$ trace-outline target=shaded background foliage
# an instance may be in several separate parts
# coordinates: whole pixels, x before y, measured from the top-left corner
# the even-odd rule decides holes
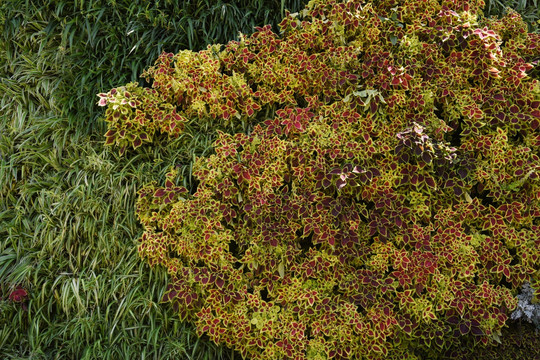
[[[98,120],[101,112],[95,105],[97,92],[132,81],[139,81],[138,75],[153,62],[162,51],[175,52],[183,48],[198,50],[213,42],[225,42],[238,37],[238,31],[250,33],[253,26],[279,22],[285,10],[297,11],[306,4],[307,0],[169,1],[39,1],[5,0],[0,3],[0,294],[0,358],[71,358],[92,359],[171,358],[216,359],[229,357],[229,352],[206,341],[197,339],[193,330],[179,321],[172,311],[159,305],[166,283],[166,273],[161,270],[150,271],[138,258],[134,241],[142,231],[133,214],[136,190],[156,177],[163,179],[170,163],[189,163],[193,156],[209,152],[213,133],[187,127],[183,136],[171,142],[140,151],[128,160],[102,148],[105,123]],[[487,1],[488,15],[501,15],[507,4],[521,12],[534,30],[539,16],[537,0],[504,2]],[[28,295],[17,302],[9,297],[20,285]]]

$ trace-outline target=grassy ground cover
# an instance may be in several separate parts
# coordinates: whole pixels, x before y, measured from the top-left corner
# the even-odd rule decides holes
[[[136,190],[159,174],[163,175],[171,164],[187,164],[194,154],[201,154],[211,145],[207,134],[189,131],[179,139],[124,159],[103,147],[104,123],[97,120],[96,93],[111,86],[138,79],[138,74],[153,62],[161,50],[176,51],[181,48],[202,48],[206,42],[236,36],[238,30],[249,31],[252,21],[275,22],[280,7],[298,7],[301,2],[213,2],[207,1],[165,2],[153,5],[140,1],[96,1],[46,2],[4,1],[0,8],[0,154],[0,359],[162,359],[173,358],[218,359],[231,357],[229,352],[197,337],[189,326],[184,325],[170,309],[159,304],[166,282],[166,274],[160,270],[152,271],[138,259],[135,241],[142,229],[135,220],[134,205]],[[260,12],[244,19],[245,12]]]
[[[135,241],[142,231],[134,216],[135,191],[158,176],[162,179],[171,165],[179,165],[185,175],[189,175],[191,158],[211,151],[212,133],[189,127],[180,138],[124,157],[103,147],[104,124],[100,122],[95,93],[139,78],[138,74],[152,63],[162,50],[176,51],[182,48],[200,49],[208,42],[226,42],[239,29],[246,32],[254,25],[277,21],[285,9],[298,10],[306,1],[205,1],[164,2],[150,5],[143,1],[63,1],[36,2],[5,0],[0,8],[0,358],[13,359],[222,359],[234,357],[230,351],[197,338],[190,327],[180,322],[172,310],[159,304],[166,283],[166,273],[160,269],[151,270],[138,258]],[[520,0],[507,3],[525,14],[533,28],[540,15],[537,2]],[[491,14],[502,13],[505,4],[490,0],[486,7]],[[10,297],[19,287],[21,298]]]

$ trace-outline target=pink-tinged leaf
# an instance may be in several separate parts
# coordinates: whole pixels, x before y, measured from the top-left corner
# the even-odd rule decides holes
[[[338,179],[336,182],[336,186],[338,190],[341,190],[344,186],[345,188],[346,183],[347,182],[341,179]]]
[[[100,98],[99,102],[98,103],[99,106],[103,106],[102,107],[107,105],[107,99],[105,98]]]
[[[154,197],[162,197],[166,194],[165,190],[160,188],[161,189],[159,189],[154,193]]]
[[[28,295],[27,291],[23,288],[19,286],[17,286],[17,288],[10,293],[9,298],[11,301],[16,302],[21,302],[25,300],[25,299]]]

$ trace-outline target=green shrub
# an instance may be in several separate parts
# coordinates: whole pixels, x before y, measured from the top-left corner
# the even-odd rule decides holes
[[[182,318],[194,323],[198,331],[252,359],[403,358],[435,358],[466,338],[479,346],[498,339],[511,311],[516,307],[515,291],[532,276],[538,279],[540,236],[540,84],[532,75],[540,54],[540,35],[529,33],[520,18],[512,12],[500,20],[478,17],[483,1],[366,2],[352,1],[312,1],[301,14],[290,14],[281,22],[281,37],[264,26],[248,37],[196,53],[163,54],[145,74],[153,83],[152,90],[130,84],[100,95],[100,105],[107,106],[107,143],[137,147],[160,132],[175,138],[187,123],[219,130],[213,155],[196,159],[194,171],[198,186],[190,191],[176,184],[179,165],[168,174],[164,187],[154,183],[140,189],[137,213],[146,230],[139,242],[139,254],[151,264],[165,266],[173,279],[163,300],[173,304]]]

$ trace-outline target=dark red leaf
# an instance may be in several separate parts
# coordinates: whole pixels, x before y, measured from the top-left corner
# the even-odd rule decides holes
[[[338,179],[336,183],[336,186],[338,190],[341,190],[344,186],[345,188],[346,183],[347,182],[341,179]]]
[[[166,193],[164,189],[161,188],[159,189],[154,193],[154,197],[163,197]]]
[[[377,107],[378,109],[376,102],[372,100],[370,103],[370,107],[371,113],[375,114],[377,110]]]
[[[219,278],[218,277],[215,281],[216,286],[221,289],[222,287],[223,289],[224,283],[225,283],[223,279]]]
[[[133,147],[136,148],[137,148],[142,145],[142,141],[138,136],[133,142]]]
[[[462,322],[459,326],[459,330],[461,335],[466,335],[470,330],[470,324],[467,322],[463,323]]]

